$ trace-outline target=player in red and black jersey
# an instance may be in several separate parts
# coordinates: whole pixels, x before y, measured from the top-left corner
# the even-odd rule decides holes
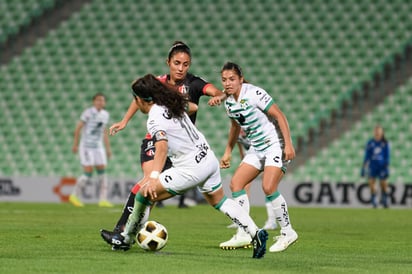
[[[188,94],[190,103],[188,107],[188,113],[192,122],[195,123],[197,107],[201,96],[205,95],[213,97],[207,102],[211,106],[220,104],[223,93],[212,84],[192,74],[188,73],[191,63],[191,52],[189,47],[184,43],[180,41],[176,41],[169,50],[166,62],[169,68],[169,73],[158,77],[159,80],[165,84],[176,88],[180,92]],[[144,138],[142,145],[141,164],[144,176],[145,177],[133,187],[123,210],[123,212],[115,227],[115,232],[122,231],[134,204],[135,195],[140,188],[139,184],[144,178],[149,176],[149,172],[153,169],[151,167],[154,157],[155,150],[148,145],[154,141],[150,138]],[[114,135],[119,131],[125,128],[127,124],[133,116],[138,111],[138,107],[133,98],[126,113],[121,121],[114,124],[110,127],[110,135]],[[111,238],[113,232],[102,229],[101,234],[104,240],[110,244]],[[183,196],[178,204],[183,205]]]

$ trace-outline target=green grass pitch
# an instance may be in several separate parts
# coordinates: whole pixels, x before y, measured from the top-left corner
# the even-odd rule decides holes
[[[150,219],[159,221],[167,227],[169,234],[169,242],[164,249],[156,253],[143,251],[136,244],[129,252],[114,252],[100,239],[99,228],[112,228],[121,211],[120,205],[112,209],[99,208],[94,205],[89,205],[84,208],[75,208],[68,204],[52,204],[4,203],[0,204],[0,273],[216,273],[412,273],[412,216],[410,210],[400,210],[291,208],[290,214],[293,225],[299,235],[299,241],[283,253],[267,253],[262,260],[251,259],[252,249],[225,251],[218,249],[219,243],[230,238],[234,230],[228,229],[229,220],[221,213],[206,205],[197,206],[187,209],[179,209],[173,206],[153,210]],[[252,207],[251,215],[260,226],[264,223],[266,215],[265,207]],[[279,231],[270,231],[269,247],[273,238]]]

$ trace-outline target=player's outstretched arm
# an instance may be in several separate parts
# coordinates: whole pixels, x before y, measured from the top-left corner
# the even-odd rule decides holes
[[[213,98],[209,99],[208,104],[210,106],[215,106],[220,105],[222,101],[226,99],[226,94],[215,87],[213,84],[209,84],[206,88],[205,94],[212,97]]]
[[[137,104],[136,104],[134,99],[133,99],[129,106],[129,107],[122,120],[113,124],[109,129],[109,133],[110,135],[114,135],[118,132],[124,129],[129,121],[139,109]]]

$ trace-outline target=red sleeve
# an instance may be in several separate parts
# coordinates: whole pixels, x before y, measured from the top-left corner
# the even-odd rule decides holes
[[[213,84],[209,83],[208,83],[203,87],[203,91],[202,89],[204,95],[208,95],[206,93],[206,89]]]
[[[163,74],[165,75],[161,75],[157,77],[160,82],[165,83],[167,82],[167,74]]]

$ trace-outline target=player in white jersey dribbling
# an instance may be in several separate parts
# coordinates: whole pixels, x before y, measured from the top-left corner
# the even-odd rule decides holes
[[[197,187],[208,203],[238,224],[253,240],[254,245],[253,258],[262,258],[266,252],[267,231],[259,229],[249,215],[234,201],[225,197],[222,187],[218,160],[202,133],[196,128],[185,111],[187,105],[189,101],[187,96],[170,89],[151,74],[149,74],[134,81],[132,85],[133,94],[140,111],[148,115],[147,128],[154,140],[156,152],[149,178],[145,178],[138,193],[136,194],[134,208],[122,233],[115,234],[112,238],[112,244],[121,247],[131,245],[137,232],[148,219],[150,212],[150,206],[153,202],[167,199],[184,192],[192,188]],[[168,156],[172,163],[172,167],[162,171]]]
[[[107,199],[108,184],[107,177],[105,173],[107,162],[107,157],[111,157],[111,150],[106,127],[109,120],[109,113],[104,109],[106,102],[105,96],[101,93],[98,93],[93,96],[93,106],[85,110],[81,115],[80,120],[77,124],[75,129],[73,145],[72,149],[73,153],[79,153],[80,161],[83,168],[83,173],[77,180],[72,193],[69,197],[69,201],[74,205],[78,207],[82,207],[84,206],[83,202],[79,199],[81,189],[89,179],[90,181],[94,167],[98,175],[100,189],[99,206],[104,207],[111,207],[113,206]]]
[[[274,102],[271,96],[263,89],[248,83],[245,83],[241,69],[236,63],[227,62],[221,70],[222,84],[228,97],[225,102],[225,107],[228,115],[232,121],[225,153],[221,159],[221,168],[230,168],[231,153],[236,143],[241,129],[245,132],[247,138],[250,142],[251,146],[232,178],[230,185],[233,197],[248,213],[250,207],[248,197],[245,190],[245,186],[254,180],[263,171],[262,186],[267,201],[271,203],[273,212],[280,226],[280,235],[270,249],[271,253],[285,250],[288,246],[296,241],[298,237],[290,222],[287,205],[285,200],[278,190],[278,186],[286,170],[287,163],[295,157],[295,153],[287,120],[285,116]],[[252,239],[239,228],[237,233],[228,241],[221,243],[220,247],[224,249],[233,249],[247,246]]]

